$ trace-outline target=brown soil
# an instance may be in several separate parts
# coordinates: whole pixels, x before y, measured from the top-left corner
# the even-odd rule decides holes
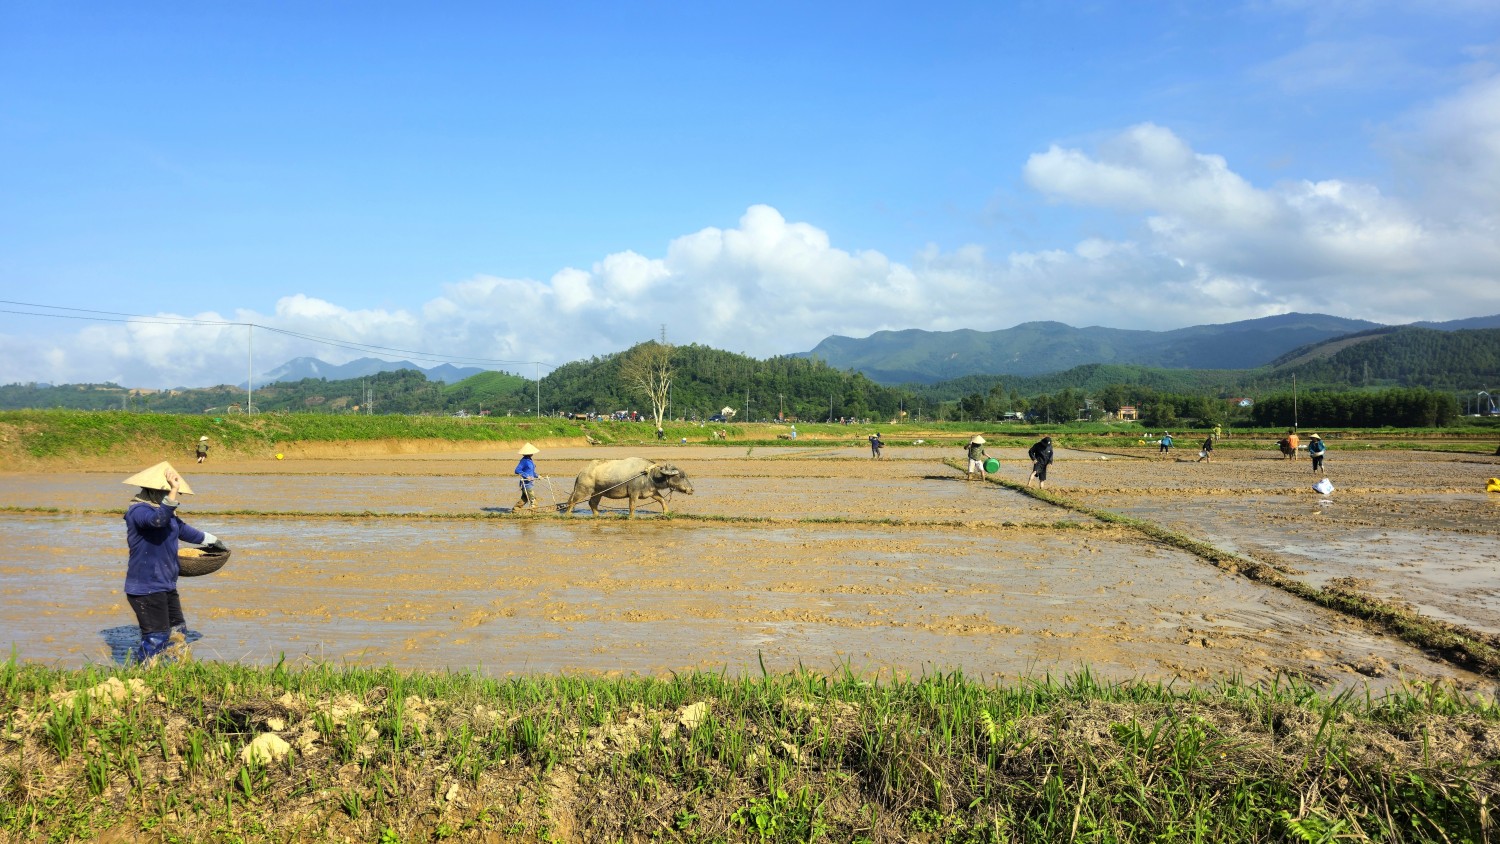
[[[956,448],[887,447],[888,460],[871,461],[865,449],[815,444],[769,448],[730,446],[573,447],[539,443],[541,512],[517,516],[513,449],[403,454],[240,459],[181,466],[197,491],[181,514],[224,539],[236,552],[224,570],[180,583],[197,657],[265,663],[293,657],[418,667],[466,667],[499,675],[558,671],[652,673],[698,668],[743,672],[804,666],[905,674],[955,666],[988,679],[1090,667],[1104,676],[1206,681],[1236,673],[1250,680],[1286,671],[1328,686],[1438,677],[1485,682],[1360,623],[1208,565],[1187,553],[985,482],[970,482],[943,461],[962,455]],[[1272,451],[1219,450],[1208,464],[1191,455],[1144,459],[1145,450],[1108,455],[1063,449],[1048,486],[1084,503],[1161,523],[1210,543],[1292,567],[1312,583],[1344,577],[1366,590],[1481,629],[1500,628],[1500,597],[1484,575],[1496,566],[1499,497],[1482,492],[1500,459],[1410,452],[1333,452],[1327,465],[1338,490],[1326,499],[1314,492],[1308,461],[1284,461]],[[124,552],[119,510],[132,491],[119,482],[136,468],[103,461],[62,471],[5,474],[0,506],[84,512],[0,514],[0,646],[14,644],[24,659],[73,664],[110,661],[132,637],[133,618],[120,593]],[[618,502],[602,517],[558,515],[546,506],[567,498],[573,474],[590,458],[638,455],[673,461],[690,476],[697,494],[671,498],[671,510],[692,518],[622,517]],[[1030,470],[1020,450],[991,449],[1007,478],[1022,482]]]

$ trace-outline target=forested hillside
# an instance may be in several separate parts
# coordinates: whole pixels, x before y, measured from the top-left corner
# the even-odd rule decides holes
[[[951,401],[976,393],[987,393],[997,386],[1002,386],[1005,391],[1030,396],[1070,389],[1093,393],[1111,385],[1135,385],[1165,392],[1200,393],[1215,395],[1231,392],[1245,379],[1246,370],[1180,370],[1117,364],[1088,364],[1063,371],[1037,376],[992,375],[973,375],[929,385],[917,384],[904,385],[914,396],[929,402]]]
[[[727,406],[736,410],[736,418],[770,419],[784,413],[786,417],[823,420],[833,417],[894,417],[904,408],[909,409],[911,398],[906,390],[878,385],[860,373],[836,370],[821,361],[792,357],[778,357],[762,360],[695,344],[673,347],[672,362],[676,374],[672,382],[670,416],[705,419]],[[611,413],[618,410],[648,410],[643,397],[630,392],[619,376],[619,363],[623,353],[563,365],[542,379],[543,406],[578,412]]]
[[[1371,333],[1383,335],[1366,342],[1340,345],[1330,356],[1316,356],[1317,347],[1295,350],[1273,364],[1270,371],[1280,378],[1295,372],[1300,383],[1336,386],[1422,386],[1438,389],[1468,390],[1500,384],[1500,329],[1442,331],[1424,328],[1402,328]],[[1305,361],[1289,367],[1289,361]]]
[[[1374,323],[1319,314],[1293,313],[1223,324],[1194,326],[1166,331],[1130,330],[1095,326],[1079,328],[1056,322],[1031,322],[996,331],[883,331],[861,339],[835,336],[827,338],[805,356],[820,358],[835,366],[855,369],[882,383],[935,383],[969,375],[998,374],[1035,377],[1089,364],[1120,364],[1159,368],[1245,369],[1263,366],[1290,349],[1378,326]]]
[[[1095,363],[1038,376],[971,375],[932,385],[882,386],[858,372],[837,369],[818,359],[787,356],[761,360],[699,345],[673,347],[669,417],[706,419],[728,406],[738,419],[898,418],[904,412],[915,418],[997,419],[1020,413],[1054,421],[1113,412],[1131,404],[1153,425],[1181,418],[1234,418],[1234,397],[1260,401],[1291,392],[1293,377],[1303,396],[1395,388],[1417,388],[1462,393],[1500,386],[1500,329],[1445,331],[1420,328],[1382,329],[1297,349],[1272,366],[1249,370],[1195,370]],[[502,372],[486,372],[451,385],[430,381],[420,372],[406,370],[344,380],[306,379],[257,387],[254,398],[257,411],[444,414],[453,413],[524,414],[545,413],[611,413],[624,410],[650,411],[646,397],[631,392],[620,372],[620,360],[628,351],[562,365],[538,382]],[[141,391],[110,384],[48,386],[17,383],[0,388],[0,409],[51,408],[143,410],[168,413],[225,414],[241,411],[247,396],[242,388],[229,386],[173,391]],[[1332,418],[1384,418],[1386,411],[1330,411]]]
[[[487,372],[453,385],[428,380],[420,371],[402,370],[343,380],[315,378],[257,386],[252,395],[258,412],[292,411],[305,412],[450,413],[461,409],[474,413],[530,412],[534,405],[534,382],[507,373]],[[176,413],[230,414],[243,411],[248,395],[243,387],[225,385],[177,390],[130,390],[115,384],[54,386],[27,384],[0,386],[0,410],[59,408],[90,410],[106,409]]]

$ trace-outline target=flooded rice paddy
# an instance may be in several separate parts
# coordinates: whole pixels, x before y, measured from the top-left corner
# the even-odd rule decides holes
[[[957,668],[986,679],[1090,669],[1107,677],[1202,681],[1233,675],[1254,679],[1286,671],[1328,686],[1436,677],[1480,680],[1364,624],[1213,567],[1191,554],[991,483],[968,482],[944,460],[962,456],[958,448],[887,448],[889,459],[873,462],[861,448],[672,447],[556,449],[539,455],[541,511],[515,515],[514,456],[505,453],[230,462],[180,466],[197,492],[181,511],[186,521],[220,535],[235,551],[223,571],[179,584],[197,658],[269,663],[279,659],[478,670],[500,676],[541,672],[644,673],[697,669],[746,673],[802,666],[890,675]],[[1345,578],[1367,592],[1480,631],[1500,634],[1500,496],[1485,494],[1484,479],[1500,472],[1500,458],[1409,452],[1339,452],[1335,446],[1326,472],[1339,489],[1321,497],[1307,461],[1283,461],[1271,451],[1220,449],[1210,464],[1133,452],[1106,454],[1061,449],[1048,487],[1086,505],[1143,519],[1251,558],[1277,563],[1313,585]],[[3,474],[0,526],[0,644],[13,645],[24,659],[68,665],[112,661],[133,632],[133,617],[120,592],[125,556],[120,510],[133,491],[119,482],[133,467],[102,467],[93,471]],[[672,461],[689,474],[697,494],[670,499],[676,519],[660,519],[655,506],[630,521],[617,501],[602,516],[557,514],[549,505],[567,498],[573,474],[589,459],[635,454]],[[1019,450],[995,449],[1005,478],[1021,482],[1029,471]]]

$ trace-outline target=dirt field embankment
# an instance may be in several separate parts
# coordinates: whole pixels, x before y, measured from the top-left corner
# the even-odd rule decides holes
[[[402,455],[439,455],[469,453],[498,454],[516,451],[527,441],[541,449],[588,447],[584,437],[484,442],[469,441],[386,439],[363,441],[313,442],[292,442],[276,445],[273,455],[279,453],[290,459],[325,459],[379,457]],[[266,457],[259,453],[229,455],[235,457]]]

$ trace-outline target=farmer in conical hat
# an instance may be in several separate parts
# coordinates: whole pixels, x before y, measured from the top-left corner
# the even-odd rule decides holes
[[[1323,464],[1327,449],[1319,434],[1314,433],[1309,436],[1309,443],[1308,447],[1309,453],[1312,459],[1312,468],[1315,473],[1322,471]]]
[[[200,436],[196,450],[196,462],[200,464],[204,463],[207,459],[209,447],[209,438],[206,436]]]
[[[124,483],[140,487],[140,491],[132,498],[123,517],[126,524],[129,554],[124,592],[140,626],[142,641],[132,656],[142,663],[172,646],[186,644],[186,626],[177,590],[179,541],[208,545],[221,545],[216,536],[185,523],[176,514],[181,495],[193,493],[190,486],[170,464],[164,461],[126,479]]]
[[[986,441],[981,435],[975,435],[968,443],[967,448],[968,466],[966,480],[982,479],[984,475],[984,463],[988,456],[983,447]]]
[[[535,511],[535,501],[532,486],[534,481],[539,477],[533,458],[540,450],[527,441],[519,451],[521,458],[513,473],[519,476],[520,498],[513,508],[513,512],[518,512],[524,508]]]

